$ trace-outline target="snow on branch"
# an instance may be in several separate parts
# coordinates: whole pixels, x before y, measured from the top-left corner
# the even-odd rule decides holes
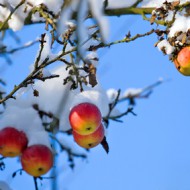
[[[61,140],[60,136],[64,134],[68,136],[75,132],[69,118],[71,110],[77,105],[84,103],[91,104],[99,110],[100,120],[96,128],[103,130],[100,143],[108,154],[109,148],[105,131],[108,127],[110,121],[121,122],[123,117],[129,114],[136,116],[134,109],[135,105],[137,99],[148,98],[152,92],[154,88],[163,83],[163,80],[159,80],[152,84],[144,88],[128,89],[123,93],[119,90],[112,89],[106,92],[101,86],[97,73],[99,59],[98,52],[102,48],[122,43],[128,43],[143,37],[156,34],[159,40],[155,45],[164,53],[170,55],[171,60],[175,59],[177,54],[181,48],[190,44],[190,21],[187,15],[189,15],[188,9],[190,2],[181,3],[177,1],[173,2],[165,2],[157,1],[157,3],[146,6],[146,2],[142,0],[119,1],[109,0],[102,1],[92,0],[61,0],[49,1],[43,0],[37,1],[31,0],[14,1],[4,1],[0,5],[0,32],[2,33],[0,45],[0,54],[4,55],[11,54],[38,43],[39,46],[34,59],[33,63],[30,67],[30,73],[17,84],[6,94],[4,80],[0,78],[0,104],[2,105],[0,129],[4,129],[7,126],[12,126],[26,133],[29,147],[36,144],[46,145],[51,151],[54,157],[59,153],[56,148],[58,145],[62,152],[66,152],[70,167],[73,168],[75,164],[74,159],[78,158],[86,159],[87,155],[76,151],[71,148],[68,143]],[[120,16],[122,15],[141,15],[143,19],[149,21],[152,29],[143,33],[137,33],[132,36],[129,31],[123,39],[111,42],[109,40],[109,27],[108,16]],[[11,28],[14,32],[29,24],[42,23],[42,30],[40,38],[32,42],[16,48],[10,49],[6,44],[4,32],[5,34]],[[124,102],[128,102],[128,106],[124,110],[120,110],[118,105]],[[37,180],[42,178],[34,176],[35,189],[38,190]],[[2,171],[6,165],[1,161],[4,157],[0,161],[0,168]],[[87,149],[93,145],[90,142]]]

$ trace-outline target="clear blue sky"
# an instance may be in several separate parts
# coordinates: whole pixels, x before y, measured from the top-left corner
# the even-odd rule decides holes
[[[155,82],[158,78],[162,77],[169,80],[155,89],[152,95],[147,99],[139,99],[134,110],[137,115],[137,118],[131,115],[124,118],[124,123],[119,123],[111,122],[109,129],[107,138],[110,148],[110,153],[107,155],[100,146],[92,150],[89,155],[88,162],[82,162],[79,158],[77,167],[73,172],[63,166],[62,177],[62,187],[58,190],[103,190],[107,189],[112,190],[116,189],[121,190],[125,189],[130,190],[190,190],[190,140],[189,136],[190,132],[189,118],[190,108],[190,90],[189,85],[190,81],[190,77],[185,77],[178,73],[166,55],[165,57],[153,46],[157,39],[154,35],[126,44],[116,45],[100,51],[100,66],[98,72],[102,85],[105,89],[114,88],[124,90],[130,87],[144,87]],[[110,19],[111,25],[111,39],[121,39],[130,29],[132,36],[138,32],[143,33],[151,29],[150,24],[138,17],[114,17]],[[25,65],[29,65],[33,62],[36,51],[36,46],[28,50],[15,54],[13,65],[7,69],[5,73],[1,73],[8,81],[12,80],[9,87],[19,82],[28,71]],[[4,179],[11,183],[11,187],[15,190],[33,190],[33,180],[25,175],[11,179],[11,172],[19,168],[21,166],[13,164],[13,161],[8,159],[6,163],[8,163],[5,172],[0,171],[0,179]],[[18,33],[26,41],[36,34],[41,34],[37,27],[29,27]],[[127,102],[120,107],[123,108],[127,107]]]

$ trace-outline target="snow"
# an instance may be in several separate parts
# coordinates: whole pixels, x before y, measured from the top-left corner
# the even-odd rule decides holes
[[[8,9],[1,6],[0,7],[0,21],[4,21],[8,16],[10,12],[10,10],[8,10]]]
[[[23,27],[25,18],[27,17],[33,6],[39,6],[43,4],[51,11],[57,15],[61,11],[61,15],[58,21],[58,34],[61,35],[69,28],[68,21],[69,23],[73,12],[78,11],[78,21],[79,21],[77,25],[79,38],[79,43],[81,44],[88,38],[88,34],[86,30],[87,30],[83,22],[84,22],[86,16],[88,11],[90,10],[94,18],[99,26],[102,39],[104,42],[108,41],[109,35],[109,24],[108,19],[104,16],[103,9],[103,0],[83,0],[71,1],[71,3],[62,10],[61,9],[63,2],[62,0],[54,0],[56,1],[48,0],[42,0],[36,1],[32,0],[28,0],[14,12],[11,18],[8,22],[10,28],[15,31],[19,30]],[[185,32],[189,27],[190,20],[188,17],[184,18],[183,16],[178,15],[176,20],[174,24],[170,30],[169,36],[174,36],[175,32],[180,30]],[[6,19],[12,9],[14,9],[20,2],[20,0],[9,0],[5,1],[1,0],[0,3],[7,5],[5,8],[0,5],[0,22]],[[129,7],[138,1],[136,0],[124,0],[126,1],[120,0],[108,0],[108,8],[118,8]],[[160,7],[166,0],[143,0],[138,6],[145,7]],[[44,20],[38,13],[32,15],[33,21],[39,21]],[[167,21],[171,20],[172,16],[172,12],[171,11],[166,19]],[[187,0],[181,0],[180,2],[181,4],[187,2]],[[81,8],[78,10],[79,4],[82,4]],[[85,47],[81,47],[82,52]],[[29,6],[27,3],[30,3],[32,6]],[[168,0],[168,2],[172,2],[172,0]],[[48,53],[48,46],[47,49]]]
[[[50,58],[52,56],[50,44],[50,38],[48,34],[46,34],[44,40],[43,46],[43,50],[42,50],[39,62],[39,66],[46,58]],[[41,43],[39,46],[39,52],[41,48]]]
[[[185,17],[182,15],[178,14],[176,15],[176,19],[175,21],[170,29],[170,31],[168,35],[168,37],[170,37],[174,36],[176,32],[180,31],[185,32],[187,32],[190,27],[190,19],[189,17]]]
[[[127,98],[139,96],[142,92],[144,90],[141,88],[129,88],[123,93],[123,97]]]
[[[82,103],[83,102],[88,102],[94,104],[100,109],[102,116],[106,116],[109,110],[108,103],[108,99],[106,93],[101,89],[97,90],[86,90],[80,93],[75,95],[70,107],[72,108],[73,107],[78,104]]]
[[[92,12],[93,17],[97,20],[96,21],[98,24],[100,28],[100,34],[101,32],[103,42],[104,42],[108,41],[109,31],[109,24],[107,18],[104,16],[103,11],[103,3],[99,1],[95,0],[89,0],[90,9]]]
[[[109,109],[108,105],[109,103],[108,98],[106,92],[99,86],[94,87],[96,88],[85,87],[85,91],[81,92],[77,89],[78,90],[70,90],[70,83],[63,85],[63,79],[68,76],[68,71],[65,70],[65,66],[61,66],[53,71],[45,71],[47,75],[51,72],[53,74],[59,75],[60,77],[49,80],[36,82],[35,85],[26,91],[25,92],[25,88],[22,93],[20,91],[16,100],[10,98],[7,102],[7,106],[5,111],[1,117],[0,129],[1,129],[7,126],[11,126],[25,132],[28,138],[29,142],[29,146],[35,144],[43,144],[50,147],[49,136],[42,125],[42,122],[39,116],[37,111],[31,105],[37,104],[40,110],[42,110],[48,113],[52,113],[54,116],[60,120],[60,126],[59,131],[65,131],[71,129],[69,122],[69,111],[77,104],[84,102],[90,102],[96,105],[100,109],[102,116],[106,116]],[[39,97],[33,97],[33,89],[39,90]]]
[[[26,3],[25,3],[19,7],[13,14],[11,17],[12,18],[8,20],[9,27],[14,31],[17,31],[21,29],[24,25],[24,21],[28,14],[31,9],[31,7],[26,10],[28,11],[25,11]],[[15,8],[20,2],[21,1],[16,1],[12,0],[10,1],[9,1],[11,8]]]
[[[102,39],[105,43],[108,39],[109,35],[109,26],[107,18],[104,16],[103,11],[103,1],[91,0],[80,0],[76,1],[72,1],[70,5],[71,6],[67,6],[62,10],[60,18],[58,22],[58,34],[59,36],[63,34],[67,31],[69,27],[68,22],[69,22],[71,21],[71,17],[73,12],[78,12],[77,17],[77,26],[76,24],[77,29],[77,33],[78,41],[79,46],[78,51],[83,58],[85,57],[85,51],[89,46],[88,42],[89,36],[87,28],[84,23],[85,19],[88,15],[89,9],[92,13],[93,17],[98,25],[99,26]]]
[[[5,127],[10,126],[15,128],[21,131],[25,132],[29,142],[29,145],[38,144],[43,144],[49,147],[50,147],[50,144],[48,134],[44,129],[41,123],[41,121],[37,113],[31,106],[30,101],[25,100],[21,99],[17,99],[17,101],[13,100],[11,100],[7,101],[7,107],[1,119],[0,128],[1,129]]]
[[[44,81],[38,81],[33,85],[28,85],[28,87],[19,90],[16,95],[16,100],[11,99],[7,101],[7,105],[6,109],[2,115],[0,115],[0,129],[1,129],[9,125],[25,132],[29,141],[28,146],[36,144],[42,144],[51,148],[49,133],[44,128],[38,113],[32,106],[33,104],[37,104],[40,110],[52,113],[55,117],[59,119],[59,129],[55,130],[55,134],[58,131],[66,131],[71,129],[69,121],[69,111],[76,105],[83,102],[89,102],[95,104],[100,110],[103,117],[107,116],[109,109],[109,104],[113,102],[118,95],[118,91],[115,89],[110,89],[106,92],[99,84],[93,88],[89,86],[84,87],[85,91],[81,92],[78,90],[70,90],[70,83],[63,85],[63,81],[68,75],[68,71],[65,70],[65,66],[61,66],[53,70],[47,69],[43,69],[42,72],[44,77],[48,77],[52,75],[59,75],[59,77]],[[95,42],[91,41],[86,43],[91,33],[88,31],[84,21],[88,11],[91,11],[100,28],[101,36],[104,42],[108,41],[109,37],[109,24],[108,20],[103,13],[103,0],[78,0],[72,2],[71,5],[63,9],[58,24],[58,35],[63,35],[70,28],[77,28],[78,34],[74,33],[73,37],[79,36],[80,52],[84,59],[91,62],[96,68],[98,65],[98,57],[97,52],[85,52],[89,45]],[[47,6],[49,10],[57,14],[59,12],[63,2],[62,0],[41,0],[37,1],[31,0],[27,0],[25,4],[16,11],[8,22],[11,29],[15,31],[20,30],[23,26],[24,20],[31,9],[29,6],[25,13],[23,11],[28,1],[35,6],[39,6],[42,2]],[[190,26],[190,18],[186,17],[186,18],[178,14],[174,23],[170,29],[168,36],[170,37],[174,36],[177,31],[181,31],[186,32]],[[39,65],[47,57],[51,58],[55,56],[51,51],[51,37],[46,33],[44,47],[40,58]],[[128,7],[134,4],[138,0],[109,0],[108,8],[119,8]],[[121,97],[126,98],[134,97],[138,96],[142,93],[143,89],[139,88],[136,89],[132,88],[126,90]],[[162,40],[157,46],[160,51],[164,47],[167,54],[171,54],[174,50],[167,40]],[[159,6],[165,1],[159,0],[145,0],[139,5],[146,7]],[[0,21],[5,20],[10,12],[9,8],[4,8],[0,6]],[[81,8],[78,15],[78,24],[71,20],[72,13],[77,10],[79,2],[81,2]],[[9,7],[14,8],[21,0],[14,0],[4,1],[0,0],[1,3],[8,3]],[[32,16],[33,21],[37,21],[45,20],[37,13]],[[11,190],[4,182],[0,181],[0,189],[7,190]],[[111,116],[116,116],[122,113],[116,108],[111,111]],[[33,91],[35,88],[39,93],[39,97],[33,97]],[[66,51],[73,48],[70,44],[66,46]],[[171,11],[167,18],[168,22],[172,17]],[[64,144],[68,144],[65,138],[60,141]],[[38,56],[41,46],[40,44],[36,57]],[[34,68],[34,65],[31,66],[31,72]],[[48,119],[48,121],[52,121],[52,119]],[[70,142],[74,144],[74,141]],[[83,45],[85,41],[85,46]]]
[[[38,112],[32,108],[32,104],[38,104],[39,109],[52,113],[57,118],[60,120],[60,126],[59,130],[64,131],[71,129],[68,118],[69,111],[77,104],[84,102],[90,102],[95,104],[100,110],[103,116],[107,115],[109,108],[108,104],[115,100],[118,92],[114,89],[109,89],[107,92],[98,85],[94,88],[87,86],[83,92],[79,92],[79,90],[70,90],[70,83],[63,85],[63,81],[68,75],[68,71],[65,70],[65,65],[53,70],[45,69],[42,70],[44,78],[53,75],[59,75],[59,77],[49,80],[36,82],[34,85],[28,85],[28,87],[20,89],[16,96],[16,100],[7,100],[7,107],[1,119],[0,128],[7,126],[13,126],[20,130],[23,130],[29,138],[29,144],[44,143],[50,147],[48,133],[43,129],[42,122],[38,115]],[[61,15],[58,21],[58,35],[62,35],[70,28],[77,28],[77,33],[72,34],[75,38],[78,34],[79,46],[79,51],[84,59],[91,62],[96,68],[98,65],[98,57],[97,52],[86,52],[86,48],[89,47],[89,43],[93,43],[93,41],[87,41],[92,31],[89,32],[84,22],[89,10],[91,12],[95,20],[99,26],[102,39],[104,42],[108,40],[109,36],[109,23],[103,12],[103,0],[83,0],[71,1],[70,5],[61,10],[63,2],[62,0],[42,0],[36,1],[32,0],[28,0],[14,12],[8,23],[11,29],[15,31],[19,30],[23,27],[24,21],[32,7],[27,4],[28,2],[34,6],[40,6],[41,3],[45,4],[49,10],[56,14],[60,12]],[[177,31],[187,32],[190,27],[190,17],[183,17],[183,12],[176,15],[176,19],[169,31],[168,37],[173,37]],[[0,21],[5,20],[9,14],[20,2],[20,0],[8,0],[6,1],[0,0],[0,3],[7,5],[6,9],[0,5]],[[46,33],[44,46],[41,55],[39,63],[42,63],[47,57],[51,58],[55,56],[51,51],[51,37]],[[108,8],[119,8],[132,6],[138,0],[130,0],[126,1],[120,0],[108,0]],[[138,5],[144,7],[160,7],[165,0],[144,0]],[[166,54],[170,55],[174,51],[174,47],[170,45],[168,41],[165,39],[157,44],[158,49],[166,48],[165,49]],[[124,92],[123,97],[138,96],[142,91],[142,89],[128,89]],[[72,15],[74,11],[78,11],[77,23],[71,20]],[[37,21],[43,20],[37,13],[32,17]],[[39,97],[33,97],[33,91],[35,88],[39,93]],[[170,21],[173,15],[171,11],[166,19],[166,20]],[[72,47],[68,45],[65,50],[70,50]],[[181,0],[181,4],[188,1]],[[38,52],[36,58],[38,55],[41,47],[41,43]],[[31,71],[33,71],[34,65],[31,66]],[[119,113],[116,109],[112,112]],[[27,5],[27,11],[24,11],[26,7]],[[44,139],[43,143],[41,139]]]
[[[51,150],[51,147],[48,133],[46,131],[42,130],[41,131],[37,130],[38,131],[31,131],[26,135],[28,135],[29,143],[28,141],[28,146],[30,146],[38,144],[44,145],[50,148]]]
[[[141,6],[144,7],[160,7],[166,0],[147,0],[143,0]],[[180,4],[182,4],[186,2],[188,2],[188,0],[180,0]],[[167,0],[168,1],[166,2],[171,2],[176,1],[178,0]]]
[[[52,113],[55,117],[59,119],[59,128],[55,130],[55,134],[58,131],[66,131],[71,129],[69,121],[69,111],[76,105],[83,102],[89,102],[95,104],[100,110],[103,117],[107,116],[109,109],[109,104],[114,101],[118,94],[118,90],[114,89],[110,89],[106,91],[99,85],[93,88],[89,86],[84,87],[85,91],[81,92],[78,90],[70,90],[70,83],[63,85],[63,81],[68,75],[68,71],[65,70],[65,66],[63,65],[55,69],[42,69],[43,77],[48,77],[52,75],[59,75],[59,77],[44,81],[38,81],[33,85],[29,85],[25,88],[21,88],[16,95],[16,100],[11,99],[7,101],[7,105],[6,109],[2,115],[0,115],[0,129],[1,129],[9,125],[25,132],[29,141],[28,146],[36,144],[42,144],[51,148],[51,143],[49,133],[44,128],[41,120],[37,111],[33,109],[32,105],[37,104],[40,110]],[[98,56],[97,52],[86,52],[86,50],[93,41],[86,42],[95,29],[88,31],[84,21],[88,11],[91,11],[100,28],[102,38],[105,43],[109,38],[109,24],[108,20],[103,13],[103,0],[79,0],[72,2],[71,6],[67,7],[62,10],[60,18],[58,22],[58,35],[64,35],[67,30],[71,28],[77,28],[78,34],[75,31],[72,37],[79,36],[79,41],[81,54],[85,60],[90,61],[96,68],[98,65]],[[29,6],[25,14],[23,11],[26,5],[26,3],[16,11],[8,22],[11,29],[15,31],[22,29],[26,17],[31,8]],[[177,31],[187,32],[190,27],[190,17],[185,17],[181,14],[176,14],[176,19],[169,32],[168,37],[173,37]],[[63,0],[41,0],[37,1],[31,0],[26,0],[35,6],[39,6],[42,2],[52,11],[57,14],[62,6]],[[44,46],[39,63],[42,63],[45,58],[52,58],[54,55],[51,50],[51,37],[46,33]],[[119,8],[128,7],[134,4],[138,0],[109,0],[108,8]],[[139,96],[142,93],[143,89],[139,88],[129,88],[119,98],[127,98]],[[164,39],[156,45],[160,51],[164,46],[167,55],[171,55],[175,49],[166,39]],[[145,0],[138,6],[149,7],[159,7],[165,0]],[[78,2],[82,2],[81,9],[78,15],[78,23],[71,20],[72,13],[77,10]],[[4,8],[0,6],[0,21],[5,20],[10,12],[8,8]],[[9,7],[14,8],[21,0],[14,0],[4,1],[0,0],[1,3],[9,3]],[[64,145],[66,144],[73,148],[75,147],[73,139],[69,144],[66,138],[59,139]],[[11,190],[5,182],[0,181],[0,190]],[[37,21],[45,20],[37,13],[32,16],[33,21]],[[122,114],[116,107],[111,111],[111,116],[116,116]],[[39,92],[39,97],[34,97],[33,94],[34,89]],[[170,21],[173,15],[170,11],[166,20]],[[66,51],[74,48],[68,44],[66,48]],[[37,57],[41,46],[40,44],[36,57]],[[33,71],[34,65],[31,66],[31,71]],[[47,119],[48,121],[52,121],[52,119]],[[185,1],[181,1],[183,4]]]
[[[2,181],[0,181],[0,190],[12,190],[6,182]]]
[[[70,20],[65,23],[69,28],[76,28],[76,21],[74,20]]]
[[[133,4],[137,2],[137,0],[116,0],[118,1],[113,0],[109,0],[108,3],[108,8],[116,8],[114,9],[118,8],[129,7],[133,5]]]
[[[111,88],[112,89],[108,89],[106,92],[109,100],[109,103],[113,102],[116,98],[118,95],[118,90]]]
[[[60,18],[58,22],[58,27],[57,32],[58,30],[58,35],[64,34],[68,28],[69,24],[68,26],[68,22],[70,22],[72,12],[75,11],[76,7],[76,6],[75,2],[72,2],[71,5],[64,8],[61,13]]]
[[[90,52],[86,55],[85,60],[87,63],[91,63],[92,64],[96,67],[98,66],[98,56],[97,52],[93,51],[91,52]]]
[[[173,53],[172,52],[176,49],[174,47],[170,45],[168,41],[165,39],[163,40],[157,44],[157,47],[160,51],[164,48],[165,53],[169,55]]]
[[[61,12],[61,7],[63,3],[63,0],[42,0],[42,3],[46,5],[49,10],[53,11],[53,13],[57,14],[60,10]],[[39,2],[37,3],[41,2],[39,0],[37,1],[33,0],[33,2]]]
[[[80,54],[81,57],[85,57],[85,50],[87,47],[83,45],[87,41],[89,37],[87,29],[84,25],[83,23],[84,23],[86,16],[88,13],[88,5],[86,0],[80,0],[78,7],[77,7],[79,11],[78,10],[77,21],[77,31],[76,31],[78,39],[78,49],[77,49],[79,54]]]

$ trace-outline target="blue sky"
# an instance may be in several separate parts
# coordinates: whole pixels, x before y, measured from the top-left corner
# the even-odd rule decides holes
[[[103,87],[106,89],[112,88],[124,90],[131,87],[144,87],[155,82],[161,77],[169,81],[157,87],[148,99],[143,99],[137,100],[134,111],[137,115],[136,117],[131,115],[123,118],[123,123],[110,122],[107,139],[110,147],[110,153],[107,155],[100,146],[92,150],[88,158],[88,162],[77,160],[77,165],[74,171],[63,168],[63,174],[62,184],[59,190],[102,190],[106,189],[113,190],[117,189],[138,190],[190,190],[190,155],[189,151],[190,141],[189,135],[190,131],[189,123],[190,103],[189,99],[190,95],[189,82],[190,84],[190,78],[183,76],[177,72],[173,64],[160,52],[153,46],[157,39],[155,35],[137,40],[128,44],[115,45],[110,48],[99,50],[100,60],[98,74]],[[148,23],[137,16],[133,17],[123,17],[110,17],[110,31],[111,39],[120,39],[130,30],[132,35],[149,31],[152,26]],[[25,50],[15,54],[13,65],[9,67],[2,75],[10,82],[9,88],[21,81],[23,77],[27,75],[28,69],[26,65],[30,65],[33,61],[36,53],[36,46],[29,50]],[[33,180],[26,175],[19,176],[12,180],[10,174],[20,166],[8,158],[5,172],[0,171],[0,178],[9,181],[13,190],[25,190],[23,189],[33,190]],[[29,27],[17,33],[23,37],[23,41],[40,34],[39,27]],[[127,106],[127,102],[120,106],[124,110]]]

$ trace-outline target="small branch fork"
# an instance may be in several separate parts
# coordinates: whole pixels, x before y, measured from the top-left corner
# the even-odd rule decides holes
[[[57,129],[58,131],[59,125],[59,119],[52,114],[51,112],[47,112],[43,110],[41,110],[37,104],[34,104],[33,107],[38,113],[43,123],[41,124],[44,126],[45,130],[49,132],[56,133]],[[48,117],[48,118],[52,119],[52,121],[48,123],[44,123],[43,120],[44,116]]]
[[[19,85],[15,85],[14,89],[7,95],[4,98],[0,99],[0,104],[4,103],[4,102],[10,98],[15,98],[14,95],[20,88],[25,87],[29,84],[33,84],[35,79],[42,80],[44,81],[51,78],[58,77],[57,75],[55,76],[48,77],[44,78],[43,77],[39,78],[39,73],[41,70],[49,65],[54,63],[54,62],[62,60],[62,57],[66,55],[70,54],[76,51],[77,49],[77,47],[75,47],[68,51],[62,53],[56,57],[50,60],[48,57],[45,60],[44,59],[40,65],[39,62],[41,57],[42,51],[44,47],[45,39],[44,41],[45,36],[44,33],[41,37],[40,44],[41,42],[40,50],[37,58],[34,64],[34,69]],[[89,49],[89,51],[93,51],[104,47],[109,47],[112,45],[133,41],[139,38],[150,35],[155,32],[152,30],[144,34],[138,34],[133,37],[131,37],[131,39],[129,34],[122,40],[121,40],[107,44],[100,43],[99,45],[95,46],[91,46]],[[90,74],[89,77],[91,76]]]
[[[48,179],[53,179],[55,177],[44,177],[41,176],[37,177],[33,177],[34,182],[35,190],[39,190],[38,184],[38,180],[37,182],[38,178],[39,180]]]
[[[69,33],[68,38],[64,38],[60,45],[63,45],[62,53],[51,59],[47,56],[40,64],[40,61],[45,41],[45,34],[41,34],[40,45],[40,50],[38,55],[34,63],[34,69],[20,84],[16,85],[10,93],[6,95],[2,94],[0,98],[0,105],[10,98],[15,98],[14,94],[21,88],[26,87],[30,84],[34,84],[35,79],[44,81],[48,79],[51,79],[59,76],[40,77],[40,73],[42,69],[54,63],[54,62],[64,60],[64,55],[69,55],[74,56],[77,50],[77,46],[76,42],[71,43],[70,36],[75,30],[77,28],[72,28]],[[127,14],[140,14],[145,18],[145,14],[152,14],[153,8],[145,8],[137,7],[143,0],[139,0],[130,7],[118,9],[114,10],[105,8],[105,13],[109,16],[113,16]],[[89,47],[88,51],[95,51],[101,48],[109,47],[116,44],[124,43],[128,43],[142,37],[148,36],[154,33],[159,33],[153,29],[143,34],[137,34],[131,37],[130,33],[127,34],[124,39],[109,43],[106,44],[101,42],[97,45],[93,45]],[[47,21],[45,22],[52,26],[52,31],[50,32],[52,35],[52,44],[55,40],[59,43],[60,41],[53,35],[56,30],[55,21],[56,19],[52,21],[53,16],[58,17],[51,12],[49,12],[46,6],[42,4],[42,5],[38,7],[34,7],[31,5],[33,8],[29,16],[30,18],[34,13],[39,12],[42,17]],[[86,77],[80,77],[78,71],[80,67],[73,68],[71,73],[65,80],[66,84],[70,79],[73,84],[73,88],[79,88],[83,91],[82,83],[86,84],[87,82]],[[17,9],[25,3],[25,0],[22,0],[9,15],[6,20],[2,23],[0,23],[0,31],[5,30],[8,21]],[[96,68],[93,68],[93,70],[90,70],[88,78],[92,85],[92,87],[96,85]],[[174,10],[181,10],[190,5],[190,2],[182,4],[177,4],[174,6]],[[6,52],[2,49],[0,53],[13,53],[23,48],[14,49]],[[71,46],[72,44],[76,45],[73,48],[66,52],[66,47],[69,42]],[[95,38],[96,34],[95,34],[90,37],[90,39]],[[27,23],[31,19],[26,18]],[[154,22],[160,21],[156,19]],[[72,63],[75,64],[77,63]]]
[[[70,33],[68,39],[59,42],[57,39],[58,43],[63,45],[62,53],[53,58],[46,57],[44,60],[40,61],[43,53],[44,45],[46,43],[45,38],[45,34],[42,34],[40,39],[38,42],[40,42],[40,48],[39,53],[34,63],[34,68],[32,72],[19,84],[15,86],[11,92],[5,96],[1,93],[0,100],[0,104],[5,103],[7,99],[14,98],[15,100],[15,94],[18,90],[31,84],[34,84],[35,80],[41,80],[43,81],[57,77],[59,77],[58,75],[54,75],[46,77],[41,76],[43,69],[48,66],[58,61],[62,61],[66,64],[70,65],[63,57],[66,55],[71,55],[72,58],[77,49],[77,44],[73,43],[75,46],[66,52],[66,47],[69,42],[72,45],[70,38]],[[139,98],[147,98],[151,93],[153,88],[157,86],[163,82],[159,81],[151,85],[146,87],[138,94],[127,96],[121,96],[121,92],[119,89],[117,95],[115,99],[109,106],[109,111],[106,117],[102,119],[108,124],[109,120],[121,122],[120,118],[130,113],[136,116],[136,115],[133,111],[134,99]],[[114,10],[109,9],[105,9],[105,14],[109,16],[117,16],[127,14],[144,15],[151,14],[154,8],[138,8],[137,5],[143,0],[138,0],[135,4],[130,7]],[[153,29],[143,34],[137,34],[131,37],[131,35],[129,32],[125,37],[125,38],[117,41],[105,44],[101,42],[101,43],[95,46],[92,46],[87,50],[91,51],[95,51],[101,48],[109,47],[116,44],[124,43],[128,43],[142,37],[148,36],[156,32]],[[72,149],[66,146],[57,138],[53,135],[49,135],[53,140],[58,143],[62,151],[64,151],[67,153],[69,162],[71,163],[69,167],[74,168],[74,158],[80,158],[85,159],[87,158],[86,154],[78,153],[73,152]],[[56,31],[56,24],[50,12],[49,13],[43,5],[38,7],[34,7],[29,17],[34,13],[37,12],[45,19],[46,26],[51,25],[53,31]],[[130,101],[129,108],[120,114],[116,115],[112,115],[112,112],[116,107],[119,103],[126,100]],[[22,0],[8,16],[4,22],[0,22],[0,32],[8,29],[8,21],[18,8],[24,4],[26,0]],[[51,118],[56,121],[56,125],[59,124],[59,119],[55,117],[52,113],[43,111],[39,109],[38,105],[33,105],[33,107],[39,114],[41,119],[45,116]],[[96,68],[92,68],[92,64],[85,67],[89,75],[91,75],[92,86],[95,84],[96,80],[95,76],[96,72]],[[10,54],[30,46],[28,45],[10,50],[11,51],[4,51],[4,49],[0,50],[0,54]],[[34,177],[35,190],[39,190],[37,181],[38,177]],[[35,24],[27,17],[25,24]],[[75,65],[71,65],[72,69],[77,71],[80,69]],[[54,134],[55,126],[53,122],[53,128],[47,129]],[[79,72],[75,72],[74,75],[79,81]],[[0,169],[4,169],[4,163],[0,161]],[[104,147],[109,146],[106,144],[106,140],[105,138],[102,144]],[[96,37],[94,33],[89,40]],[[32,45],[38,41],[34,41],[31,45]],[[54,37],[52,33],[52,42]],[[0,6],[5,7],[1,3]],[[109,147],[106,151],[108,152]],[[75,31],[73,30],[71,34]],[[38,93],[35,91],[36,95]],[[75,64],[74,62],[71,64]]]
[[[148,98],[151,93],[152,93],[153,89],[154,88],[163,83],[165,81],[164,80],[159,80],[152,84],[147,86],[146,87],[141,89],[138,93],[130,94],[130,93],[124,96],[121,96],[121,92],[119,89],[117,95],[112,103],[110,103],[109,107],[109,111],[106,117],[103,118],[103,119],[107,125],[107,128],[109,124],[109,120],[117,121],[118,122],[123,122],[119,119],[122,117],[130,113],[135,116],[136,116],[136,113],[133,112],[133,107],[135,103],[134,100],[138,98]],[[127,101],[125,100],[129,101],[129,106],[126,111],[125,111],[120,114],[116,115],[112,115],[112,112],[120,102]]]
[[[76,47],[74,47],[74,48],[68,51],[64,52],[61,53],[61,54],[54,58],[50,60],[49,59],[48,57],[44,60],[42,62],[39,66],[37,61],[36,63],[35,61],[35,67],[33,71],[18,85],[15,85],[14,89],[7,95],[4,98],[0,99],[0,104],[4,103],[7,100],[11,98],[15,99],[14,95],[17,91],[23,87],[25,87],[29,84],[33,84],[34,76],[38,76],[37,73],[41,71],[41,70],[49,65],[50,65],[57,61],[62,57],[75,51],[76,51]],[[46,78],[46,79],[53,78],[53,76],[51,77]],[[43,45],[41,45],[41,49],[43,49]],[[44,79],[45,81],[45,78]]]

